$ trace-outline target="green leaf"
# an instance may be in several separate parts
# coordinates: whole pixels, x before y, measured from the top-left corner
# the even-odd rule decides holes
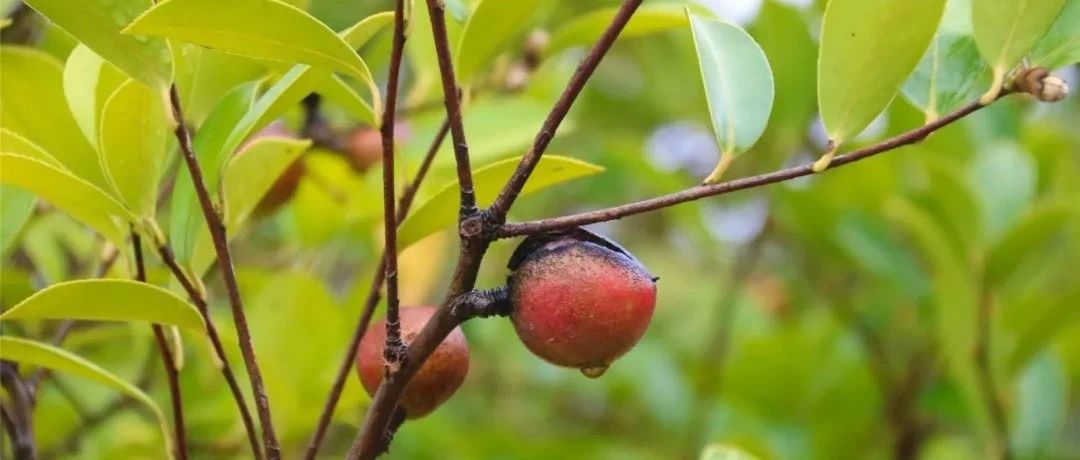
[[[347,83],[336,75],[333,75],[315,90],[329,101],[340,105],[350,116],[354,117],[357,121],[373,127],[378,127],[380,123],[379,115],[375,113],[374,109]]]
[[[757,457],[734,446],[723,444],[711,444],[704,449],[700,455],[699,460],[757,460]]]
[[[228,155],[223,147],[232,131],[238,123],[251,109],[261,82],[256,81],[239,85],[226,95],[209,114],[195,136],[192,145],[202,167],[207,186],[211,193],[216,192],[221,169]],[[169,232],[178,260],[185,262],[189,260],[194,243],[194,236],[205,223],[190,175],[186,168],[180,168],[172,195]]]
[[[774,92],[772,73],[764,53],[760,47],[747,33],[737,26],[725,22],[708,19],[691,14],[687,10],[715,137],[722,156],[716,168],[705,180],[706,184],[716,182],[733,159],[753,146],[765,130],[772,107]]]
[[[0,184],[0,207],[3,211],[0,215],[0,256],[6,256],[8,250],[15,241],[20,231],[29,219],[34,207],[34,195],[28,191]]]
[[[1009,279],[1013,273],[1027,261],[1038,257],[1041,252],[1038,248],[1049,247],[1053,242],[1053,236],[1066,228],[1071,219],[1076,217],[1075,209],[1062,203],[1052,203],[1031,209],[1020,221],[989,247],[987,257],[985,273],[986,281],[992,286],[997,286]]]
[[[564,50],[575,46],[592,44],[609,25],[618,8],[613,7],[595,10],[578,16],[562,25],[553,32],[545,54],[552,57]],[[658,4],[640,6],[618,36],[622,39],[645,36],[681,27],[687,23],[686,13],[680,5],[672,4]]]
[[[338,35],[353,49],[358,49],[362,47],[376,35],[393,22],[394,14],[391,10],[371,15],[363,19],[356,24],[338,33]]]
[[[176,83],[181,99],[185,117],[195,126],[201,126],[208,115],[226,95],[239,85],[265,77],[268,62],[251,58],[221,52],[195,45],[183,43],[173,43],[174,59],[176,63]]]
[[[122,73],[87,47],[80,44],[72,52],[65,63],[63,77],[63,91],[74,119],[92,146],[99,146],[98,131],[98,119],[106,100],[127,78]]]
[[[44,151],[41,147],[29,140],[5,128],[0,128],[0,148],[7,153],[14,153],[35,159],[66,172],[70,172],[62,163],[50,154]]]
[[[345,72],[361,80],[370,81],[372,77],[366,65],[349,45],[324,24],[303,11],[277,0],[236,0],[224,2],[217,0],[164,0],[139,17],[123,31],[127,34],[154,35],[189,42],[232,53],[292,63],[302,63]]]
[[[225,212],[225,225],[232,230],[230,236],[236,235],[238,229],[242,228],[255,207],[276,181],[288,168],[311,144],[311,140],[301,140],[279,137],[261,137],[253,141],[229,160],[223,173],[222,181],[223,187],[222,196]],[[196,234],[194,248],[192,252],[191,266],[197,274],[205,271],[214,260],[214,251],[210,235],[205,227],[200,227]]]
[[[823,123],[828,137],[836,147],[860,132],[881,112],[888,106],[929,46],[943,12],[945,0],[832,0],[827,4],[823,19],[818,67],[818,99]]]
[[[1016,329],[1016,342],[1008,361],[1008,368],[1013,371],[1019,370],[1063,332],[1080,319],[1080,310],[1075,307],[1080,304],[1080,287],[1073,286],[1066,289],[1061,293],[1054,293],[1048,301],[1032,305],[1023,305],[1025,316],[1030,317],[1028,321],[1017,321],[1009,325]]]
[[[1060,358],[1052,351],[1046,351],[1038,356],[1024,371],[1017,386],[1016,412],[1009,438],[1012,444],[1011,451],[1019,458],[1045,458],[1050,456],[1068,418],[1067,410],[1069,398],[1068,379]]]
[[[968,410],[976,426],[985,437],[989,432],[989,418],[983,401],[971,352],[975,347],[976,334],[975,330],[977,301],[975,280],[971,277],[972,270],[950,245],[939,225],[926,213],[907,201],[898,199],[885,204],[885,214],[897,227],[906,230],[925,258],[930,269],[934,299],[934,320],[936,328],[936,340],[946,360],[950,375],[960,387]]]
[[[990,88],[982,99],[983,103],[995,99],[1003,85],[1006,74],[1015,67],[1028,52],[1048,30],[1061,10],[1066,0],[972,0],[972,24],[975,41],[981,53],[992,69],[993,79]]]
[[[173,68],[168,46],[164,39],[127,36],[120,31],[131,21],[152,6],[152,0],[82,0],[74,2],[67,0],[27,0],[28,4],[104,59],[110,62],[127,75],[152,87],[165,89],[172,80]]]
[[[0,153],[0,183],[15,186],[31,192],[80,221],[85,223],[119,246],[125,245],[128,228],[127,223],[135,221],[136,217],[112,197],[94,185],[67,172],[35,159],[16,154]]]
[[[1030,65],[1056,69],[1080,62],[1080,8],[1080,0],[1067,0],[1054,23],[1032,50],[1028,58]]]
[[[165,454],[169,460],[173,458],[173,442],[169,433],[169,425],[162,411],[150,397],[135,386],[122,380],[108,371],[85,359],[61,349],[46,344],[13,337],[5,336],[0,338],[0,347],[4,359],[47,368],[63,373],[94,381],[119,391],[146,406],[155,416],[165,442]]]
[[[102,113],[99,139],[103,167],[122,199],[134,213],[153,219],[156,204],[158,180],[165,161],[165,149],[171,118],[168,114],[162,94],[134,80],[128,80],[115,91],[105,104]]]
[[[522,31],[522,26],[527,23],[539,4],[539,0],[517,0],[513,1],[497,0],[482,0],[471,15],[464,28],[457,47],[455,69],[458,79],[462,86],[467,86],[477,75],[481,71],[485,69],[499,52],[511,43],[511,39]]]
[[[403,250],[410,245],[444,228],[450,227],[456,222],[457,212],[458,188],[457,180],[440,188],[438,192],[427,200],[415,207],[413,211],[400,226],[398,236],[399,250]],[[521,194],[532,193],[556,184],[602,172],[604,168],[575,159],[553,155],[545,155],[537,166],[533,174]],[[504,160],[473,170],[474,186],[479,203],[491,202],[496,196],[500,188],[511,176],[521,158],[517,157]]]
[[[924,111],[928,122],[937,119],[940,115],[948,113],[977,98],[990,81],[988,68],[982,59],[972,38],[966,35],[938,34],[912,74],[903,87],[903,94],[914,105]]]
[[[0,315],[0,320],[69,319],[96,321],[136,321],[175,326],[199,333],[204,331],[203,319],[198,311],[184,299],[168,290],[150,284],[120,279],[88,279],[54,284],[36,293]]]
[[[101,188],[106,188],[108,184],[101,170],[97,153],[82,134],[70,113],[63,93],[62,70],[60,63],[44,52],[28,48],[2,46],[0,50],[0,60],[3,64],[3,76],[0,80],[0,123],[7,129],[40,146],[41,150],[49,153],[75,175]]]
[[[1030,155],[1020,150],[1019,146],[1010,142],[1003,142],[979,150],[978,154],[970,166],[969,174],[978,202],[983,210],[984,226],[989,237],[995,238],[1011,226],[1028,206],[1037,192],[1037,175],[1036,166]]]

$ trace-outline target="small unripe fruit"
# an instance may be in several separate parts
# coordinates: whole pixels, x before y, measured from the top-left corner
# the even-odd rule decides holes
[[[465,379],[469,366],[469,353],[466,339],[461,329],[457,326],[428,358],[406,386],[400,403],[408,419],[417,418],[428,414],[452,396]],[[385,370],[383,353],[386,339],[385,319],[368,329],[358,347],[357,368],[362,385],[370,395],[374,395],[384,376]],[[411,342],[437,310],[431,307],[409,307],[399,309],[402,341],[407,345]]]
[[[618,245],[582,229],[575,229],[566,232],[531,236],[520,245],[511,260],[510,293],[513,308],[511,319],[518,336],[533,353],[556,365],[578,368],[588,377],[597,378],[618,358],[631,349],[643,335],[650,322],[656,301],[656,281],[639,261]]]

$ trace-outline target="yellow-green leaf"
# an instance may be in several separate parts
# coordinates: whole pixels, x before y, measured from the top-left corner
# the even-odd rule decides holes
[[[154,401],[146,394],[135,386],[123,380],[95,364],[69,352],[46,344],[18,338],[5,336],[0,338],[0,354],[5,359],[26,364],[39,366],[63,373],[94,381],[124,393],[147,407],[155,416],[165,442],[165,454],[169,460],[173,458],[173,441],[170,436],[167,422],[164,414]]]
[[[612,7],[595,10],[581,15],[562,25],[553,32],[545,54],[554,55],[570,47],[591,44],[600,36],[610,23],[618,8]],[[638,8],[630,20],[619,34],[619,39],[625,39],[644,36],[665,31],[684,26],[687,22],[687,17],[681,5],[675,4],[658,4],[654,5],[644,5]]]
[[[36,159],[4,152],[0,154],[0,183],[15,186],[31,192],[77,219],[89,225],[115,244],[124,246],[128,230],[127,223],[135,221],[136,217],[112,197],[94,185],[66,171],[62,170]]]
[[[464,86],[489,64],[496,54],[511,43],[511,38],[523,31],[523,27],[538,7],[539,0],[482,0],[466,23],[457,47],[455,70],[459,80]]]
[[[773,104],[774,90],[772,72],[763,50],[745,31],[735,25],[694,15],[687,10],[713,130],[721,155],[718,165],[704,181],[709,184],[718,181],[733,158],[747,150],[755,144],[765,130]]]
[[[165,160],[165,148],[169,133],[170,117],[164,104],[163,94],[134,80],[129,80],[117,89],[105,103],[102,113],[99,140],[103,168],[122,199],[133,212],[145,217],[153,218],[156,205],[158,179]]]
[[[456,180],[439,189],[437,193],[424,202],[419,204],[399,228],[399,250],[403,250],[410,245],[444,228],[452,226],[456,221],[457,215],[458,185]],[[539,163],[522,192],[523,195],[541,190],[550,186],[601,172],[603,168],[583,161],[567,157],[546,154]],[[474,186],[478,202],[485,203],[492,201],[497,195],[500,188],[509,178],[520,161],[520,156],[496,162],[473,171]]]
[[[126,77],[117,69],[84,45],[79,44],[71,53],[64,66],[63,81],[63,90],[71,112],[79,127],[92,146],[98,146],[98,118],[107,98],[123,83]]]
[[[1030,260],[1041,253],[1035,249],[1051,245],[1054,241],[1052,236],[1066,227],[1070,220],[1076,218],[1077,214],[1075,207],[1059,203],[1051,203],[1033,208],[1021,219],[988,248],[985,276],[987,282],[995,286],[1007,280],[1025,260]]]
[[[229,235],[235,235],[244,224],[263,196],[268,192],[275,182],[299,156],[304,151],[311,145],[311,141],[277,137],[262,137],[253,141],[229,160],[224,169],[222,177],[222,200],[224,204],[226,226],[233,230]],[[204,226],[197,230],[190,266],[198,273],[205,271],[214,260],[214,251],[210,235]]]
[[[1054,23],[1032,50],[1029,56],[1030,65],[1054,69],[1080,62],[1080,0],[1067,0]]]
[[[121,30],[131,21],[152,6],[152,0],[27,0],[28,4],[103,58],[131,77],[153,87],[164,88],[172,81],[172,63],[170,53],[165,40],[158,38],[134,37],[121,34]]]
[[[36,293],[0,315],[0,320],[67,319],[98,321],[137,321],[176,326],[201,334],[204,329],[203,320],[199,312],[187,301],[170,291],[150,284],[121,279],[88,279],[54,284]]]
[[[62,67],[56,59],[41,51],[29,48],[2,46],[0,50],[0,61],[3,67],[3,76],[0,80],[0,121],[3,127],[38,145],[62,164],[73,174],[103,189],[108,185],[100,167],[97,152],[86,140],[69,111],[63,92]]]
[[[367,66],[349,46],[327,26],[302,10],[277,0],[164,0],[139,17],[124,30],[125,34],[159,36],[197,44],[228,52],[255,57],[293,63],[302,63],[344,72],[363,80],[370,80],[371,76]]]
[[[930,44],[943,12],[945,0],[831,0],[827,4],[823,20],[818,68],[818,99],[821,115],[828,138],[837,146],[863,130],[893,99]]]
[[[972,0],[972,24],[974,37],[979,50],[992,69],[993,82],[982,100],[988,102],[996,97],[1004,82],[1005,75],[1018,64],[1027,53],[1048,30],[1061,10],[1066,0]]]
[[[734,446],[723,444],[713,444],[706,447],[700,455],[699,460],[757,460],[757,457],[746,452]]]
[[[18,154],[38,160],[63,171],[71,173],[70,171],[54,157],[50,154],[46,152],[39,146],[28,139],[5,128],[0,128],[0,147],[4,152]]]
[[[925,113],[927,120],[933,120],[943,114],[948,113],[973,100],[977,97],[990,81],[988,68],[981,58],[971,36],[939,32],[914,72],[904,85],[903,92],[906,98]]]
[[[19,233],[30,217],[35,203],[33,194],[24,190],[4,185],[0,185],[0,224],[0,257],[6,256],[8,250],[15,241]]]
[[[333,75],[317,88],[317,92],[323,96],[329,101],[340,105],[345,111],[359,122],[375,127],[378,127],[381,121],[379,116],[369,104],[347,83],[336,75]]]

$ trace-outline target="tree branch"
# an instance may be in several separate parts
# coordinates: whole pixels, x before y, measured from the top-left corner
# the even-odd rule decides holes
[[[13,455],[16,460],[34,460],[37,456],[33,426],[33,407],[31,390],[19,374],[17,364],[9,361],[0,361],[0,382],[7,395],[7,401],[11,407],[4,406],[4,424],[7,429],[13,445]]]
[[[152,329],[165,372],[169,389],[173,415],[174,433],[177,460],[184,460],[188,459],[187,444],[183,411],[182,396],[179,384],[178,370],[175,365],[174,357],[161,325],[153,324]],[[141,239],[137,231],[131,230],[131,239],[136,268],[135,280],[145,283],[146,279],[145,263],[143,256]]]
[[[453,142],[460,193],[459,221],[475,213],[476,205],[469,154],[462,120],[459,89],[450,52],[445,20],[445,5],[443,0],[427,0],[429,15],[440,72],[446,110]]]
[[[208,337],[222,373],[227,383],[233,398],[237,405],[248,439],[254,458],[259,460],[263,458],[255,425],[239,384],[233,372],[216,327],[210,315],[208,305],[202,290],[196,287],[194,283],[179,265],[170,247],[161,243],[157,248],[158,255],[164,264],[168,267],[174,278],[178,281],[198,310],[205,323]]]
[[[314,433],[305,453],[305,460],[314,460],[330,422],[347,378],[354,364],[359,345],[369,325],[380,297],[379,289],[385,279],[385,251],[380,257],[379,265],[375,272],[359,319],[328,396]],[[434,158],[448,134],[449,128],[449,120],[444,120],[426,154],[413,180],[407,185],[400,198],[397,208],[396,224],[400,225],[406,217],[417,192],[431,166]]]
[[[647,212],[707,197],[721,195],[740,190],[748,189],[785,181],[813,174],[812,164],[806,164],[749,177],[737,179],[710,185],[699,185],[679,192],[605,209],[553,218],[519,223],[508,223],[497,231],[497,238],[506,238],[568,228],[613,220],[628,216]],[[834,158],[827,169],[832,169],[907,145],[917,143],[936,131],[988,105],[975,101],[930,123],[878,143]],[[1009,94],[1003,91],[999,98]]]
[[[531,147],[525,154],[510,179],[505,185],[490,208],[492,220],[497,223],[503,223],[508,212],[538,163],[558,128],[588,80],[643,0],[625,0],[606,29],[573,74],[566,88],[544,122]]]
[[[175,132],[185,162],[192,181],[215,248],[218,264],[228,295],[241,352],[244,359],[262,430],[265,453],[269,460],[279,460],[281,455],[277,438],[274,430],[268,398],[255,354],[234,270],[225,227],[221,216],[215,208],[205,183],[199,163],[191,144],[191,139],[183,115],[179,94],[174,84],[170,89],[170,99],[174,120],[176,124]]]

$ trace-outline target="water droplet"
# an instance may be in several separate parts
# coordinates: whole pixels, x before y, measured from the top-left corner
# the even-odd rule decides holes
[[[609,366],[603,365],[605,366],[584,367],[579,370],[585,376],[589,378],[594,379],[601,377],[605,373]]]

